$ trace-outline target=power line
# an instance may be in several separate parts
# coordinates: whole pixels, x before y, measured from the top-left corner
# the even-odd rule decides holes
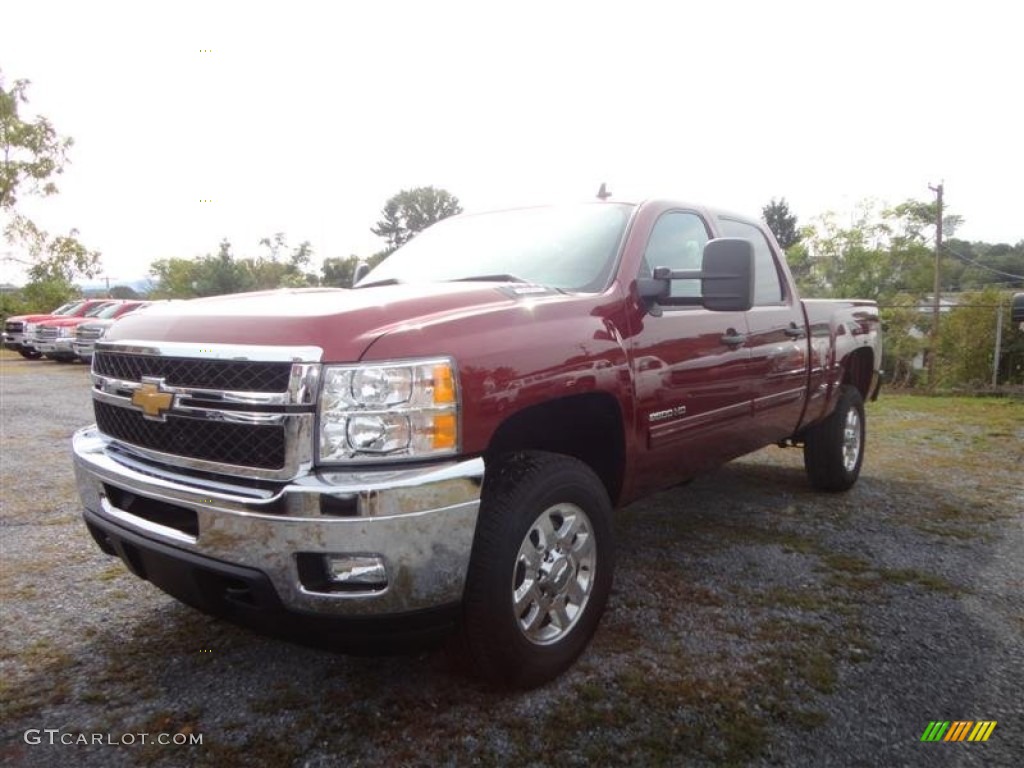
[[[911,309],[916,309],[922,311],[930,311],[932,305],[925,303],[917,304],[876,304],[877,308],[882,309],[892,308]],[[969,308],[988,308],[995,309],[1002,305],[982,304],[957,304],[953,305],[943,305],[943,311],[948,312],[958,309]]]
[[[997,274],[1019,280],[1024,280],[1024,275],[1020,275],[1007,272],[990,267],[975,260],[958,253],[944,244],[940,247],[946,252],[967,263],[978,268]]]

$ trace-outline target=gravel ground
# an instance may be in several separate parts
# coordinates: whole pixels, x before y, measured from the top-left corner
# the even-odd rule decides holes
[[[96,550],[79,519],[67,438],[91,418],[85,366],[25,361],[4,352],[0,360],[2,416],[0,695],[0,764],[100,766],[617,765],[1021,765],[1024,743],[1024,404],[1004,401],[889,397],[869,408],[869,454],[859,485],[841,497],[814,494],[805,483],[799,452],[770,449],[731,464],[714,475],[633,505],[617,514],[619,563],[608,611],[592,646],[572,671],[541,690],[510,695],[491,691],[457,673],[442,652],[382,658],[348,657],[256,636],[177,604]],[[986,743],[921,743],[920,736],[931,720],[995,720],[999,723]],[[89,745],[26,744],[28,729],[61,729],[56,738],[114,741]],[[202,745],[144,745],[135,734],[202,737]]]

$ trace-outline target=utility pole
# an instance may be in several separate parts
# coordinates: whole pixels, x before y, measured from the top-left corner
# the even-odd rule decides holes
[[[929,389],[934,389],[936,381],[935,365],[937,356],[939,335],[940,307],[940,292],[941,288],[940,275],[940,261],[943,232],[943,196],[944,186],[941,182],[937,187],[929,186],[932,191],[936,193],[937,200],[936,211],[936,222],[933,301],[933,322],[931,332],[930,347],[928,363],[928,383]]]

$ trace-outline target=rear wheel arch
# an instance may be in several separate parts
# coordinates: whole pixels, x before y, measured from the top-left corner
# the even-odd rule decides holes
[[[860,392],[862,399],[866,402],[870,397],[875,370],[874,351],[869,348],[861,348],[850,353],[844,361],[842,385],[852,385]]]

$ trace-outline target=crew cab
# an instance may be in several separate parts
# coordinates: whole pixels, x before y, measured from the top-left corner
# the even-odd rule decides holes
[[[606,606],[614,569],[613,509],[771,444],[802,444],[809,481],[824,492],[846,491],[859,477],[865,448],[865,400],[877,397],[881,343],[877,307],[868,300],[802,301],[771,231],[754,219],[680,201],[652,200],[519,209],[449,218],[422,232],[363,277],[354,289],[286,290],[188,301],[122,318],[94,348],[92,376],[96,424],[76,432],[72,447],[86,526],[103,552],[120,557],[131,571],[192,606],[254,626],[300,628],[342,640],[453,628],[479,675],[502,686],[531,687],[561,674],[585,648]]]

